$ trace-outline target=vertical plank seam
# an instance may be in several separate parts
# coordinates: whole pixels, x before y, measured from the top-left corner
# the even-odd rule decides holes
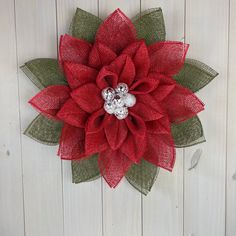
[[[62,232],[63,236],[65,236],[65,218],[64,201],[64,191],[63,176],[64,178],[63,171],[63,164],[62,160],[60,160],[61,178],[61,190],[62,188],[61,196],[62,200],[61,198],[62,203],[61,201],[62,211]],[[58,53],[59,41],[58,43],[59,38],[58,21],[58,5],[57,0],[55,0],[55,13],[56,29],[56,41],[57,59],[58,57]]]
[[[140,198],[141,204],[141,210],[140,208],[141,212],[141,236],[144,236],[144,217],[143,210],[144,212],[143,205],[143,195],[140,191],[140,195],[141,199]],[[139,9],[140,18],[141,18],[142,6],[142,0],[140,0],[139,3],[140,4]],[[143,174],[142,171],[142,167],[141,170],[141,175]],[[143,187],[143,182],[142,185]]]
[[[230,61],[230,43],[231,45],[230,36],[231,18],[231,0],[228,0],[228,37],[227,41],[228,39],[227,64],[227,76],[226,93],[227,91],[226,102],[227,106],[226,107],[226,139],[225,143],[226,147],[225,166],[225,220],[225,236],[227,236],[227,225],[228,215],[227,217],[228,211],[227,209],[228,205],[228,200],[227,202],[228,194],[228,189],[227,185],[228,183],[228,153],[227,149],[228,141],[228,132],[229,118],[228,120],[229,114],[229,85],[230,67],[229,63]]]
[[[101,232],[102,236],[106,235],[104,233],[104,191],[103,182],[103,178],[101,175]],[[99,0],[97,0],[97,14],[99,18],[100,16],[100,4]]]
[[[183,181],[182,179],[183,188],[182,186],[183,191],[182,204],[183,208],[182,211],[183,216],[182,217],[182,228],[183,226],[182,232],[183,236],[185,236],[185,156],[186,158],[185,148],[183,148],[183,152],[182,156],[183,160],[182,175]],[[186,0],[184,0],[184,33],[183,31],[184,35],[184,43],[186,43],[186,27],[187,21],[186,23],[187,15],[187,4]]]
[[[20,135],[19,133],[20,141],[20,154],[21,172],[21,177],[22,195],[22,199],[23,217],[23,228],[24,236],[26,236],[25,209],[25,202],[24,183],[24,177],[23,175],[24,171],[23,166],[23,161],[22,142],[22,133],[21,135],[22,128],[21,119],[20,100],[20,92],[19,73],[19,66],[18,47],[18,43],[17,30],[16,5],[16,0],[13,0],[14,10],[14,24],[15,36],[15,40],[16,66],[17,87],[18,107],[18,111],[19,129]]]

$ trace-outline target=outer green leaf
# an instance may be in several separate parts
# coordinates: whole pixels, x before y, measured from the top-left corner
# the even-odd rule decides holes
[[[140,164],[134,164],[129,170],[126,175],[126,178],[130,184],[134,187],[139,191],[145,195],[147,195],[150,191],[157,177],[159,170],[159,168],[144,160],[142,160]]]
[[[102,20],[96,16],[81,9],[77,8],[76,12],[73,18],[70,28],[70,34],[75,37],[91,42],[93,42],[98,28],[102,22]]]
[[[150,9],[145,11],[140,14],[142,15],[138,14],[133,20],[133,22],[137,31],[137,37],[140,39],[145,39],[148,45],[153,43],[157,41],[164,41],[165,39],[166,32],[165,31],[165,26],[163,14],[161,8],[157,8],[153,9]]]
[[[174,139],[175,145],[177,148],[181,148],[195,145],[200,143],[205,142],[205,139],[201,122],[197,116],[194,117],[178,124],[172,124],[172,134]]]
[[[182,69],[174,78],[178,83],[194,92],[196,92],[205,86],[215,78],[218,74],[217,72],[205,64],[196,60],[190,59],[186,59],[184,66]]]
[[[26,63],[21,68],[22,70],[36,86],[40,89],[42,89],[48,86],[53,85],[59,85],[63,84],[63,85],[67,84],[67,83],[62,72],[61,73],[58,63],[59,62],[55,59],[45,58],[41,58],[39,59],[35,59],[30,61]]]
[[[71,162],[72,170],[72,179],[73,183],[79,183],[93,180],[99,177],[100,176],[100,172],[98,164],[98,155],[96,154],[84,159],[77,161],[73,161]]]
[[[33,139],[41,143],[48,145],[56,145],[59,143],[59,139],[60,137],[63,124],[62,123],[58,121],[54,121],[47,118],[41,115],[38,115],[32,122],[25,131],[24,134]]]

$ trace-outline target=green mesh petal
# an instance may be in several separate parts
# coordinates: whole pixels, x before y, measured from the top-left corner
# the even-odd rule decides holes
[[[98,155],[96,154],[81,160],[72,161],[71,163],[72,171],[72,182],[74,183],[78,183],[95,180],[96,179],[99,177],[100,177],[100,172],[98,164]]]
[[[59,140],[61,133],[62,128],[64,124],[58,121],[51,120],[41,115],[38,115],[31,123],[25,131],[24,134],[29,137],[41,143],[48,145],[57,145],[59,142]]]
[[[172,124],[172,134],[174,139],[175,145],[177,148],[181,148],[195,145],[200,143],[205,142],[205,139],[201,122],[197,116],[194,117],[178,124]]]
[[[150,191],[156,179],[159,172],[159,168],[144,160],[142,160],[140,164],[134,164],[129,170],[126,175],[126,178],[130,184],[134,187],[139,191],[145,195],[147,195]]]
[[[165,39],[166,32],[165,31],[165,26],[163,14],[161,8],[156,8],[154,9],[150,9],[145,11],[140,14],[142,15],[139,14],[132,20],[137,31],[137,37],[140,39],[145,39],[147,45],[151,44],[157,41],[164,41]]]
[[[42,89],[51,85],[66,85],[67,83],[62,72],[61,73],[58,63],[59,62],[55,59],[45,58],[41,58],[39,59],[35,59],[25,63],[26,64],[21,67],[22,70],[33,83],[40,89]]]
[[[91,42],[93,42],[98,28],[102,22],[102,20],[96,16],[81,9],[77,8],[76,12],[73,18],[70,28],[69,33],[74,37],[85,40]]]
[[[178,83],[194,92],[196,92],[205,86],[215,78],[218,74],[217,72],[208,66],[203,63],[196,60],[190,59],[186,59],[184,66],[180,72],[176,75],[175,74],[174,78]]]

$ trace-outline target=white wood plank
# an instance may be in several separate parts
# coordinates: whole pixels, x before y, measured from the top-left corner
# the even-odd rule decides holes
[[[103,218],[104,236],[121,236],[130,236],[132,235],[139,236],[142,234],[141,217],[141,196],[139,192],[133,189],[133,188],[126,180],[122,180],[116,189],[110,189],[104,180],[103,185]],[[139,13],[140,9],[140,0],[111,0],[99,0],[99,13],[103,19],[105,18],[118,8],[120,8],[127,16],[132,17]]]
[[[225,235],[225,173],[226,151],[226,117],[227,95],[227,60],[228,38],[228,1],[222,0],[200,0],[196,1],[187,1],[186,10],[186,40],[190,45],[190,57],[200,60],[210,65],[220,73],[219,77],[211,84],[197,94],[206,103],[206,110],[200,114],[204,129],[207,142],[197,147],[186,149],[185,156],[185,193],[184,197],[185,201],[184,218],[185,224],[184,231],[185,235],[194,235],[203,236],[208,235],[221,236]],[[202,148],[203,153],[199,163],[195,169],[188,171],[191,161],[191,157],[197,148]]]
[[[236,2],[231,0],[230,9],[230,27],[229,31],[230,35],[229,42],[229,70],[228,93],[228,112],[227,145],[227,185],[226,187],[227,193],[226,226],[226,236],[231,236],[236,235],[236,229],[235,225],[236,215],[236,165],[236,123],[235,125],[236,109],[235,105],[236,103],[235,89],[236,87],[236,69],[235,65],[236,57],[236,14]]]
[[[24,185],[25,207],[25,217],[26,235],[38,236],[47,235],[55,235],[59,236],[63,235],[63,216],[62,193],[61,160],[57,157],[57,147],[48,147],[40,144],[22,135],[22,145],[23,165]],[[39,0],[16,0],[17,39],[18,49],[18,63],[21,65],[28,60],[39,57],[56,57],[57,53],[56,17],[55,1]],[[23,72],[19,72],[20,80],[20,106],[21,114],[22,132],[27,126],[37,113],[31,108],[27,102],[32,96],[38,92],[34,85],[27,79]]]
[[[167,236],[183,236],[183,150],[178,148],[176,155],[176,161],[174,169],[172,173],[161,169],[155,185],[154,185],[152,190],[147,197],[143,197],[143,235],[146,236],[156,235]],[[168,1],[162,0],[158,1],[154,0],[142,0],[142,11],[151,8],[161,7],[164,15],[167,36],[165,37],[169,40],[184,41],[184,0],[174,0]]]
[[[0,126],[0,195],[0,235],[5,236],[11,235],[14,236],[24,236],[24,224],[23,201],[22,178],[20,131],[19,113],[18,92],[17,70],[16,45],[14,13],[14,1],[0,1],[0,33],[1,37],[0,50],[0,81],[1,79],[0,94],[1,119]]]
[[[63,161],[63,182],[64,204],[64,214],[65,236],[79,236],[77,235],[86,236],[102,236],[102,199],[101,178],[95,181],[84,183],[78,184],[76,185],[72,183],[71,172],[71,165],[70,161]],[[98,8],[98,4],[97,0],[90,1],[84,0],[67,0],[69,1],[57,0],[58,26],[58,34],[60,35],[68,32],[69,26],[77,7],[87,11],[97,16]]]

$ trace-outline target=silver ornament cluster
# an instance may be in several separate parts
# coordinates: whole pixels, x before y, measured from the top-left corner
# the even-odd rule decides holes
[[[102,96],[105,102],[104,105],[104,110],[109,114],[113,114],[117,117],[116,118],[120,120],[125,119],[128,115],[128,108],[134,106],[136,102],[136,100],[135,96],[129,93],[128,94],[129,90],[127,84],[123,83],[119,83],[115,89],[108,87],[102,90]]]

